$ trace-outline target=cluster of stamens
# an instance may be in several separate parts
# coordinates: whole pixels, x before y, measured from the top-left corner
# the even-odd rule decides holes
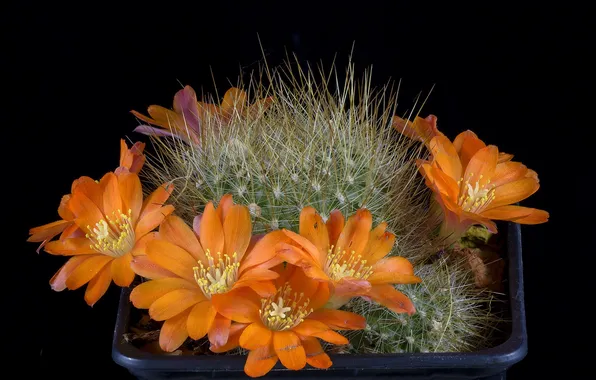
[[[208,260],[207,267],[200,261],[198,262],[199,266],[193,267],[194,278],[206,297],[210,299],[212,294],[219,294],[224,293],[230,290],[237,279],[238,270],[240,265],[237,259],[237,254],[235,251],[231,256],[217,252],[217,262],[208,248],[204,254]]]
[[[338,281],[342,278],[349,277],[366,280],[372,273],[372,267],[366,265],[368,260],[362,259],[362,255],[358,254],[353,250],[349,253],[339,247],[336,249],[332,246],[328,249],[325,273],[334,280]]]
[[[309,314],[313,312],[313,308],[308,308],[311,299],[304,297],[304,293],[293,292],[290,285],[287,282],[283,287],[279,288],[273,296],[261,300],[261,308],[259,311],[263,324],[273,331],[281,331],[289,329],[301,323]]]
[[[474,187],[470,182],[470,178],[474,175],[471,173],[466,180],[462,177],[457,183],[460,187],[460,195],[458,199],[458,203],[462,208],[465,211],[474,213],[482,211],[485,207],[489,205],[495,197],[495,188],[494,184],[491,184],[490,178],[481,185],[481,181],[484,175],[480,175],[478,181],[475,182]]]
[[[134,229],[132,223],[132,211],[130,208],[127,214],[122,213],[120,209],[116,211],[112,212],[112,217],[107,216],[96,223],[94,227],[87,225],[87,230],[90,232],[85,235],[91,242],[90,247],[100,253],[116,258],[120,257],[131,251],[136,242]]]

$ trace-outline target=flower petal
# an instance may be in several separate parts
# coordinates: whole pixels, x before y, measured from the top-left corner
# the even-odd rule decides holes
[[[315,334],[324,332],[330,330],[330,327],[324,323],[320,321],[308,318],[296,326],[292,328],[292,332],[293,331],[303,337],[309,337]]]
[[[146,198],[143,203],[140,216],[141,218],[145,215],[159,209],[163,206],[170,196],[174,189],[174,185],[166,183],[159,187]]]
[[[267,281],[276,279],[279,276],[277,272],[268,269],[260,268],[251,268],[243,273],[238,280],[234,285],[234,287],[241,287],[245,283],[257,281]]]
[[[321,258],[322,260],[323,256],[317,247],[309,240],[307,238],[289,230],[283,229],[283,233],[296,244],[300,247],[302,251],[306,252],[310,256],[310,260],[318,266],[322,265]],[[325,254],[328,252],[325,250]]]
[[[175,215],[170,215],[164,219],[159,228],[159,233],[160,239],[166,240],[178,246],[186,251],[197,261],[207,262],[204,251],[192,229],[179,217]]]
[[[322,347],[317,338],[308,338],[302,340],[302,344],[305,350],[306,356],[306,362],[313,367],[321,369],[327,369],[332,366],[332,362],[328,355],[325,353]]]
[[[50,281],[51,288],[55,291],[62,291],[67,288],[66,283],[67,279],[72,273],[82,262],[93,256],[74,256],[69,259],[54,275]]]
[[[157,239],[148,243],[146,251],[150,260],[165,269],[191,282],[195,282],[193,267],[197,266],[197,263],[188,252],[172,243],[162,240]]]
[[[140,276],[149,279],[158,279],[172,277],[178,278],[177,275],[153,262],[148,256],[138,256],[134,257],[131,263],[131,267],[134,272]]]
[[[63,232],[65,228],[72,224],[72,221],[63,220],[59,220],[44,225],[32,228],[28,231],[31,236],[26,240],[29,242],[42,242],[45,240],[51,239],[57,235]]]
[[[91,243],[89,239],[82,237],[78,237],[61,240],[57,240],[49,242],[44,246],[44,250],[49,253],[53,255],[62,255],[66,256],[81,255],[97,254],[97,251],[90,247]]]
[[[85,293],[84,298],[86,302],[89,306],[93,306],[105,293],[109,287],[112,281],[112,276],[110,267],[106,265],[97,275],[90,280],[87,286]]]
[[[60,217],[64,220],[66,220],[70,221],[74,220],[75,216],[72,212],[68,207],[68,204],[70,200],[71,196],[71,194],[67,194],[62,196],[59,207],[58,208],[58,213]]]
[[[338,239],[336,249],[340,249],[348,254],[352,251],[359,252],[357,253],[363,252],[367,244],[372,225],[372,216],[369,210],[365,209],[358,209],[355,214],[349,217],[347,222]]]
[[[67,195],[62,198],[60,207],[64,211],[68,210],[72,213],[75,212],[71,209],[70,201],[72,198],[72,194],[79,193],[83,195],[89,199],[100,211],[103,206],[103,198],[101,186],[93,179],[89,177],[83,176],[73,181],[71,188],[71,196],[67,200],[67,204],[62,203],[68,195]]]
[[[492,144],[477,151],[471,158],[467,166],[463,177],[465,181],[469,182],[470,186],[474,187],[477,182],[478,182],[480,186],[484,186],[493,176],[497,165],[498,153],[498,148]]]
[[[214,319],[208,332],[208,338],[212,346],[219,347],[225,345],[227,342],[229,337],[231,324],[231,320],[225,317],[220,314],[216,314]]]
[[[444,173],[457,181],[461,178],[462,172],[462,164],[455,148],[448,138],[443,135],[437,135],[430,140],[429,147],[435,161]]]
[[[344,277],[338,281],[333,284],[333,292],[334,296],[341,297],[354,297],[368,293],[371,287],[371,283],[367,280],[362,280],[348,277]]]
[[[97,205],[90,200],[86,195],[81,192],[77,192],[72,195],[68,204],[70,209],[76,217],[75,222],[82,230],[89,231],[89,227],[93,228],[99,221],[104,219],[104,215]]]
[[[173,317],[188,309],[198,303],[206,299],[199,289],[192,290],[181,288],[167,293],[152,303],[149,309],[149,314],[151,318],[157,321],[162,321]]]
[[[283,365],[287,368],[293,370],[301,370],[306,364],[306,356],[304,348],[301,343],[299,338],[293,331],[277,331],[273,333],[273,345],[275,352]]]
[[[320,309],[315,311],[308,316],[308,320],[316,320],[321,322],[335,330],[360,330],[366,328],[366,319],[362,316],[351,312],[332,309]]]
[[[111,267],[111,276],[113,277],[114,283],[121,287],[128,287],[132,282],[134,280],[135,274],[130,265],[132,260],[132,255],[130,252],[120,257],[112,260]]]
[[[136,241],[134,246],[133,247],[130,252],[131,253],[133,257],[138,256],[145,256],[146,254],[146,249],[147,245],[149,242],[158,238],[158,232],[151,232],[147,234],[146,234]]]
[[[344,345],[349,343],[348,339],[344,337],[344,336],[332,330],[329,330],[322,332],[311,335],[314,337],[317,337],[327,342],[337,345]]]
[[[367,280],[372,284],[392,283],[395,284],[412,284],[421,282],[420,278],[414,275],[413,265],[408,260],[403,257],[394,257],[385,258],[377,262],[373,267],[373,273]]]
[[[85,233],[73,222],[71,222],[71,224],[66,227],[63,231],[59,238],[59,240],[64,240],[70,238],[80,237],[84,237]],[[39,252],[39,247],[38,249],[38,254]]]
[[[276,245],[281,242],[287,242],[289,240],[282,231],[278,230],[267,234],[258,241],[250,251],[246,253],[241,262],[239,270],[240,274],[250,268],[267,262],[276,256]]]
[[[231,194],[224,194],[220,200],[216,209],[217,214],[219,217],[222,224],[224,223],[227,216],[228,212],[233,205],[234,205],[233,200],[233,198]]]
[[[193,290],[197,288],[195,284],[183,279],[175,277],[177,278],[163,278],[144,282],[134,287],[130,295],[130,300],[137,309],[147,309],[156,301],[163,296],[177,289],[182,289]]]
[[[491,184],[497,187],[501,186],[507,183],[515,181],[521,179],[525,177],[528,171],[527,167],[521,163],[509,161],[497,164],[495,171],[491,179]]]
[[[122,210],[126,213],[131,209],[132,220],[134,224],[139,218],[143,203],[143,195],[141,182],[137,174],[133,173],[123,173],[118,176],[118,182],[120,195],[122,199]]]
[[[319,266],[320,264],[314,260],[311,255],[308,254],[299,247],[284,243],[279,243],[277,250],[278,257],[279,257],[288,263],[300,267],[306,273],[308,277],[321,281],[329,281],[329,277],[325,273]]]
[[[103,198],[103,202],[102,209],[104,214],[111,218],[118,216],[123,210],[121,197],[119,187],[118,180],[115,174],[110,172],[105,174],[100,181],[100,186],[102,189]],[[128,210],[124,210],[125,214]]]
[[[238,288],[223,294],[216,294],[212,295],[211,301],[218,312],[229,319],[242,323],[250,323],[260,321],[259,311],[261,306],[260,297],[250,289],[246,288]]]
[[[251,377],[260,377],[266,374],[274,367],[278,360],[277,356],[273,349],[272,345],[268,345],[249,352],[244,368],[244,372]]]
[[[176,93],[174,97],[173,108],[176,113],[180,115],[184,123],[181,127],[182,129],[185,125],[190,130],[189,133],[196,134],[200,132],[200,128],[201,120],[199,120],[199,113],[197,99],[195,91],[189,86],[185,86],[184,88]]]
[[[133,132],[135,132],[150,136],[171,136],[169,137],[177,136],[177,134],[172,133],[169,129],[165,129],[154,127],[152,127],[148,125],[140,125],[133,130]],[[136,114],[134,115],[140,118],[140,114]]]
[[[244,330],[248,325],[239,323],[232,323],[230,327],[230,331],[229,335],[228,340],[223,346],[218,346],[210,345],[209,349],[215,353],[223,353],[235,348],[239,347],[239,339]]]
[[[203,338],[208,332],[212,326],[217,313],[210,301],[206,300],[196,304],[192,309],[187,320],[187,330],[190,337],[195,340]]]
[[[165,321],[161,328],[159,339],[159,344],[162,349],[167,352],[172,352],[179,348],[184,343],[188,336],[187,329],[187,320],[190,310],[187,310]]]
[[[338,239],[344,227],[345,223],[344,217],[340,210],[335,209],[331,211],[328,219],[326,225],[329,237],[329,245],[336,245]]]
[[[100,270],[114,259],[112,257],[100,254],[89,257],[88,259],[80,263],[66,280],[66,286],[71,290],[77,289],[85,284],[98,274]]]
[[[394,247],[396,238],[393,233],[385,231],[386,227],[386,223],[381,223],[371,231],[367,245],[364,251],[363,257],[367,260],[367,265],[374,265],[379,260],[388,255]]]
[[[460,191],[460,187],[455,179],[452,178],[445,173],[439,168],[431,165],[430,167],[426,169],[426,176],[432,183],[435,186],[438,193],[442,198],[451,200],[452,202],[456,202]]]
[[[488,205],[487,209],[492,209],[501,206],[513,204],[525,199],[535,193],[540,187],[539,183],[533,178],[528,177],[512,182],[510,182],[496,188],[494,194],[495,199]]]
[[[199,235],[200,229],[200,224],[202,217],[202,215],[196,215],[193,219],[193,230],[197,237]]]
[[[224,235],[222,223],[217,214],[212,202],[209,202],[205,207],[201,221],[199,234],[200,242],[205,251],[210,250],[211,254],[216,256],[217,252],[224,253]]]
[[[466,168],[470,160],[474,155],[477,151],[485,147],[486,145],[483,141],[479,139],[475,133],[469,130],[467,130],[459,134],[453,141],[453,145],[458,153],[461,161],[462,167]]]
[[[258,281],[254,280],[256,281],[245,282],[240,285],[239,286],[235,284],[234,288],[247,287],[251,289],[255,292],[261,297],[263,298],[271,296],[276,293],[276,288],[274,284],[270,281]]]
[[[124,139],[121,139],[120,163],[120,167],[126,168],[132,173],[138,173],[141,169],[144,164],[146,158],[143,153],[146,144],[141,142],[135,142],[131,148],[129,149]]]
[[[300,214],[299,227],[299,234],[307,239],[315,246],[318,254],[316,257],[317,262],[323,263],[325,259],[330,246],[329,235],[326,225],[322,218],[313,207],[308,206],[303,208]]]
[[[247,95],[245,91],[238,88],[233,87],[228,89],[224,95],[220,108],[220,111],[225,115],[230,115],[235,108],[239,113],[246,106],[247,100]]]
[[[260,322],[256,322],[249,325],[243,332],[239,339],[239,345],[244,348],[249,350],[253,350],[263,346],[267,346],[270,345],[272,338],[272,332],[261,323]]]
[[[547,222],[549,217],[549,213],[543,210],[512,205],[511,205],[509,206],[501,206],[487,210],[481,213],[481,216],[495,220],[505,220],[512,221],[516,223],[527,224],[538,224]]]
[[[310,278],[308,273],[298,267],[287,265],[285,271],[286,274],[282,274],[276,281],[280,287],[286,282],[288,282],[292,289],[298,293],[303,293],[305,297],[310,299],[309,308],[317,309],[326,304],[330,296],[330,287],[329,281],[314,281]],[[288,278],[285,281],[283,277]]]
[[[392,285],[386,284],[381,285],[374,285],[368,295],[371,299],[397,313],[407,313],[411,315],[415,313],[415,308],[413,304],[407,296],[397,290]]]
[[[174,211],[174,205],[167,205],[165,206],[154,210],[148,213],[143,213],[140,218],[135,228],[135,234],[137,238],[139,238],[154,230],[165,218]]]
[[[236,253],[238,260],[241,260],[247,249],[251,240],[252,232],[252,224],[250,214],[248,209],[246,206],[238,205],[234,205],[229,208],[223,224],[223,230],[225,245],[225,252],[229,255]]]

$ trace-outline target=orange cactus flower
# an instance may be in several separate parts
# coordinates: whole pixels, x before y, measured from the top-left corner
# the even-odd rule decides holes
[[[26,240],[29,242],[40,242],[37,253],[50,241],[55,237],[61,233],[60,240],[70,237],[79,230],[78,226],[74,222],[74,215],[68,210],[67,205],[76,187],[80,186],[87,187],[89,182],[94,182],[94,180],[88,177],[82,177],[72,182],[71,190],[71,194],[64,195],[61,200],[58,210],[58,214],[63,219],[30,229],[29,233],[31,236]],[[116,174],[123,172],[139,173],[145,161],[145,157],[143,154],[145,144],[140,142],[135,143],[130,149],[122,138],[121,143],[120,165],[115,171]]]
[[[305,207],[301,212],[299,224],[299,234],[286,230],[282,231],[293,241],[289,244],[283,242],[278,245],[278,256],[290,263],[302,267],[306,275],[314,279],[332,284],[333,294],[329,304],[330,307],[340,307],[353,297],[363,296],[389,308],[395,312],[413,314],[416,308],[405,295],[394,288],[393,284],[408,284],[417,283],[422,280],[414,275],[413,266],[408,260],[402,257],[386,257],[394,245],[395,237],[393,233],[386,231],[387,225],[384,221],[372,229],[372,214],[366,209],[360,209],[344,223],[344,215],[338,210],[333,210],[326,224],[313,207]]]
[[[547,222],[549,215],[546,211],[530,208],[511,205],[527,198],[540,188],[537,173],[518,162],[511,161],[511,155],[500,155],[497,147],[492,145],[487,146],[469,130],[459,135],[452,144],[446,136],[435,136],[430,143],[432,161],[418,161],[419,170],[424,175],[427,185],[435,192],[435,197],[442,208],[445,215],[441,235],[445,237],[450,236],[454,239],[459,238],[471,225],[478,224],[484,225],[493,233],[497,232],[496,224],[491,220],[505,220],[523,224],[535,224]]]
[[[272,101],[271,97],[262,99],[247,107],[247,95],[245,91],[234,87],[225,92],[221,105],[198,102],[195,91],[190,86],[186,86],[175,94],[172,110],[156,105],[151,105],[148,109],[149,117],[141,114],[136,111],[131,111],[136,117],[150,124],[161,127],[157,128],[146,125],[141,125],[134,130],[142,134],[157,136],[176,136],[182,139],[196,144],[200,142],[201,131],[203,122],[208,116],[215,116],[225,123],[230,121],[235,111],[241,113],[247,108],[248,115],[255,116],[268,107]]]
[[[46,252],[55,255],[73,256],[53,277],[50,281],[52,288],[57,291],[77,289],[88,283],[85,294],[85,301],[91,306],[101,298],[113,280],[118,286],[126,287],[130,285],[135,275],[130,266],[132,258],[136,251],[152,238],[150,232],[158,226],[164,218],[174,210],[173,205],[162,205],[171,194],[172,186],[161,186],[143,201],[143,195],[140,179],[136,173],[121,173],[117,175],[109,171],[100,181],[94,181],[86,177],[80,178],[64,207],[67,219],[74,221],[75,230],[62,239],[48,242],[44,248]]]
[[[275,268],[282,274],[276,281],[276,292],[265,299],[253,293],[242,299],[218,298],[213,301],[219,312],[233,320],[239,322],[227,345],[219,349],[211,349],[218,352],[240,346],[250,351],[244,369],[246,374],[254,378],[267,374],[279,360],[287,369],[298,370],[304,368],[307,363],[313,367],[323,369],[329,368],[332,364],[328,355],[324,352],[318,339],[339,345],[348,344],[348,339],[333,330],[360,330],[366,326],[366,320],[361,316],[350,312],[331,309],[323,309],[330,295],[329,283],[316,281],[306,276],[300,268],[290,265],[284,269],[280,267]]]
[[[169,216],[161,225],[156,239],[148,243],[145,250],[146,255],[134,258],[132,266],[136,273],[151,280],[134,288],[130,298],[136,308],[149,309],[150,318],[159,321],[165,321],[160,334],[159,342],[162,349],[169,352],[176,350],[186,338],[199,339],[207,335],[214,348],[226,345],[231,327],[231,320],[217,312],[212,303],[215,298],[229,299],[234,302],[245,297],[250,288],[263,295],[268,295],[276,291],[271,280],[278,277],[277,273],[269,270],[267,264],[274,265],[275,243],[285,237],[281,231],[273,232],[258,240],[252,236],[252,225],[248,208],[241,205],[234,205],[231,195],[224,195],[216,209],[211,201],[207,204],[201,217],[195,219],[194,231],[177,216]]]

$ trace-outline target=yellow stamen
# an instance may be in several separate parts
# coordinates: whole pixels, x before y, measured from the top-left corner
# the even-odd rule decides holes
[[[344,250],[342,250],[339,246],[335,251],[333,245],[328,251],[325,271],[328,276],[337,282],[344,277],[351,277],[359,279],[367,279],[372,273],[372,267],[366,265],[368,260],[363,260],[361,255],[356,253],[355,251],[351,251],[349,254]]]
[[[131,251],[135,244],[136,239],[131,217],[132,211],[130,208],[127,214],[123,214],[121,210],[113,211],[111,220],[107,215],[106,220],[102,219],[96,223],[94,227],[87,226],[88,233],[85,235],[91,242],[90,247],[100,253],[116,258],[120,257]]]
[[[495,186],[490,184],[490,178],[484,184],[480,183],[484,176],[480,175],[478,180],[472,185],[469,181],[473,174],[472,172],[466,181],[461,184],[460,191],[460,195],[457,201],[464,211],[475,213],[478,213],[485,209],[495,198]]]
[[[208,261],[207,267],[200,261],[198,262],[199,266],[193,267],[194,278],[206,297],[210,299],[213,294],[220,294],[229,291],[237,280],[238,271],[240,264],[238,260],[236,251],[231,256],[217,252],[218,261],[215,261],[208,248],[205,253]]]
[[[304,293],[293,293],[290,285],[287,282],[283,287],[279,288],[273,296],[265,299],[261,299],[261,308],[259,311],[263,324],[272,331],[281,331],[289,329],[301,323],[309,314],[313,312],[313,308],[308,308],[310,302],[310,298],[304,298]]]

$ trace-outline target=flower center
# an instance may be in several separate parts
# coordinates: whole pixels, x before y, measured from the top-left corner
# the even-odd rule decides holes
[[[468,178],[465,182],[463,177],[458,181],[458,185],[460,185],[460,196],[458,200],[458,203],[464,211],[469,212],[476,213],[480,212],[494,200],[495,196],[495,186],[490,184],[490,179],[481,185],[482,175],[479,176],[479,180],[472,185],[468,180],[474,175],[471,172]]]
[[[131,251],[135,244],[136,239],[131,217],[132,211],[130,208],[127,214],[123,214],[120,210],[114,211],[111,218],[107,216],[96,223],[94,227],[87,226],[88,233],[85,235],[91,242],[90,247],[100,253],[116,258],[120,257]]]
[[[328,251],[325,271],[327,275],[335,281],[338,281],[345,277],[349,277],[366,280],[372,273],[372,267],[366,265],[368,260],[363,260],[361,255],[352,250],[349,254],[338,246],[336,250],[332,245]]]
[[[308,308],[310,302],[310,298],[304,298],[304,293],[293,293],[290,285],[287,282],[283,287],[279,288],[273,296],[261,300],[261,308],[259,311],[263,324],[272,331],[281,331],[289,329],[303,322],[305,317],[314,311],[312,308]]]
[[[212,294],[220,294],[229,291],[237,279],[238,270],[240,265],[237,259],[237,254],[235,251],[231,257],[227,254],[222,254],[217,251],[217,262],[213,257],[209,249],[205,252],[208,262],[207,268],[201,261],[198,262],[199,266],[193,268],[194,278],[206,297],[210,299]]]

